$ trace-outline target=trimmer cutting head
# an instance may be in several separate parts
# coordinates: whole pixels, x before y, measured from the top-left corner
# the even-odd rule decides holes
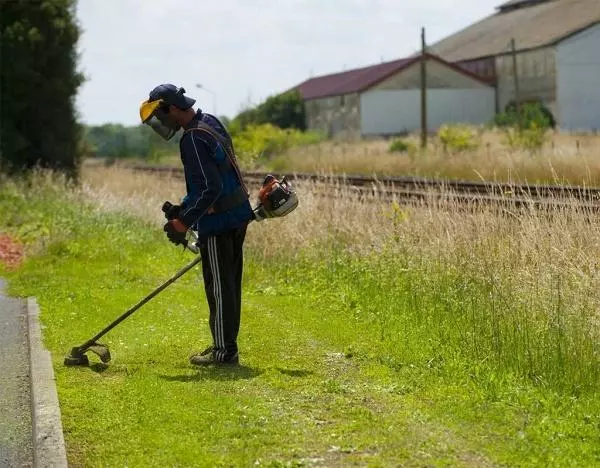
[[[73,347],[69,355],[65,357],[64,366],[89,366],[89,358],[85,353],[91,351],[99,356],[99,357],[103,363],[108,363],[111,359],[110,351],[107,346],[96,342],[95,342],[88,346]]]

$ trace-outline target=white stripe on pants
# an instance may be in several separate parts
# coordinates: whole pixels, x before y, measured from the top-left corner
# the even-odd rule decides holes
[[[215,321],[215,346],[217,349],[215,352],[215,359],[219,361],[223,360],[225,356],[225,342],[223,321],[222,298],[222,292],[219,268],[217,244],[217,240],[214,236],[209,238],[208,243],[208,249],[211,269],[213,277],[213,288],[216,308]]]

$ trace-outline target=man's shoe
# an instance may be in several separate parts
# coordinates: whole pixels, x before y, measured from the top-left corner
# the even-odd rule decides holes
[[[201,366],[215,365],[228,366],[237,366],[239,363],[239,357],[236,351],[235,355],[225,360],[217,360],[214,353],[214,348],[215,347],[211,346],[201,353],[193,355],[189,359],[190,363],[194,365]]]

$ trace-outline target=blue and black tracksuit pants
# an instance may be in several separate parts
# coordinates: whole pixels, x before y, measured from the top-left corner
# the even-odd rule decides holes
[[[203,267],[203,275],[206,295],[210,311],[210,318],[209,322],[214,344],[213,356],[218,361],[227,361],[237,357],[238,350],[237,343],[237,338],[240,326],[241,308],[241,296],[243,265],[243,246],[247,228],[247,224],[242,227],[227,231],[221,234],[209,237],[201,243],[201,251]]]

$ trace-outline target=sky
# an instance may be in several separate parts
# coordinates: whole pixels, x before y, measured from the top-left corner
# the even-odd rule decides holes
[[[233,117],[242,109],[259,103],[269,96],[289,89],[309,78],[409,56],[420,48],[420,27],[426,27],[428,43],[433,43],[491,14],[503,0],[223,0],[217,1],[195,0],[78,0],[77,15],[82,31],[79,46],[79,67],[87,79],[78,92],[77,105],[81,120],[86,124],[95,125],[111,122],[132,125],[139,124],[139,106],[152,88],[161,83],[171,83],[186,88],[186,94],[197,99],[197,106],[205,111]]]

